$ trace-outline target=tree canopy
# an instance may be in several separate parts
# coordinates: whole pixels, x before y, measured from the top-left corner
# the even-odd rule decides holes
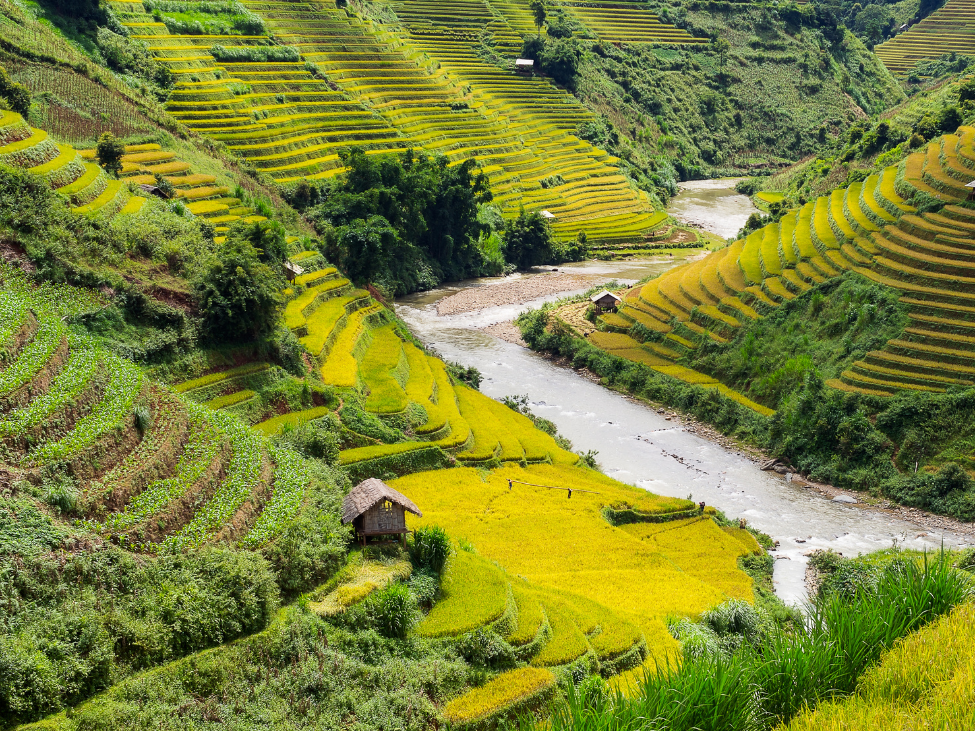
[[[432,288],[443,281],[462,279],[484,273],[485,259],[477,241],[489,226],[478,221],[478,206],[491,200],[488,178],[471,158],[451,167],[446,158],[407,150],[399,156],[369,156],[359,147],[340,153],[346,172],[330,187],[313,196],[307,190],[301,193],[306,200],[321,198],[322,202],[312,208],[310,214],[326,244],[326,255],[355,281],[380,284],[396,294]]]
[[[281,293],[284,283],[282,277],[262,260],[265,253],[250,242],[259,235],[252,231],[232,228],[225,241],[216,252],[214,257],[193,283],[193,293],[203,319],[207,338],[213,342],[236,342],[267,339],[275,330],[283,302]]]

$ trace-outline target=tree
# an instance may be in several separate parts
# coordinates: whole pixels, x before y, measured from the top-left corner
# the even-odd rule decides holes
[[[125,145],[110,132],[104,132],[99,139],[96,148],[96,156],[99,163],[105,170],[117,178],[122,169],[122,164],[121,159],[125,153]]]
[[[488,226],[478,220],[478,206],[491,200],[488,180],[472,158],[451,167],[445,157],[428,155],[408,150],[399,156],[368,156],[360,147],[339,153],[347,172],[329,187],[323,201],[310,212],[319,232],[326,240],[326,255],[356,282],[381,284],[400,294],[431,288],[446,279],[456,280],[483,274],[487,263],[478,241]]]
[[[505,256],[508,262],[515,265],[519,270],[525,270],[549,261],[553,252],[553,240],[550,228],[546,220],[536,211],[529,213],[522,208],[517,218],[507,222],[504,231]]]
[[[725,38],[717,38],[712,45],[713,51],[719,56],[719,66],[722,71],[724,70],[727,62],[727,57],[730,50],[730,44]]]
[[[538,32],[539,38],[541,34],[541,28],[544,26],[547,16],[545,0],[531,0],[529,7],[533,15]]]
[[[558,83],[571,90],[575,88],[578,73],[581,54],[578,42],[573,39],[558,38],[546,43],[541,55],[541,62],[542,70]]]
[[[228,343],[265,340],[275,330],[283,302],[281,292],[285,282],[269,266],[261,261],[261,252],[242,236],[232,231],[216,253],[215,257],[192,284],[194,296],[203,319],[206,332],[211,341]]]

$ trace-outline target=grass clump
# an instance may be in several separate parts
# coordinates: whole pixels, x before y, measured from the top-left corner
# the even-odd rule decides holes
[[[649,718],[658,729],[699,729],[703,731],[756,731],[772,729],[824,701],[851,693],[870,668],[905,636],[940,618],[970,599],[972,586],[968,576],[954,568],[950,557],[943,553],[933,557],[899,556],[885,565],[874,582],[860,583],[851,595],[831,593],[818,597],[809,607],[809,624],[779,628],[756,638],[750,612],[730,603],[706,614],[696,637],[682,625],[687,640],[681,665],[657,661],[655,672],[646,674],[632,698],[619,692],[588,699],[588,704],[571,691],[564,706],[553,716],[552,730],[640,729]],[[724,639],[738,634],[743,639],[739,648],[729,651],[727,642],[701,642],[699,638],[709,636]]]

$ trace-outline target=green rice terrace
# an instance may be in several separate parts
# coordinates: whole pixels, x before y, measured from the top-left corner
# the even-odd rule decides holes
[[[975,50],[975,40],[971,28],[975,18],[975,6],[968,0],[949,0],[944,5],[916,24],[876,47],[876,53],[886,66],[896,74],[906,75],[919,61],[936,59],[946,54],[971,55]]]
[[[513,71],[513,62],[532,23],[526,3],[459,0],[452,3],[390,2],[375,6],[389,12],[396,22],[379,21],[327,5],[300,3],[245,3],[284,49],[268,46],[269,36],[178,35],[172,32],[164,10],[153,15],[139,2],[110,3],[134,38],[145,42],[158,61],[170,67],[178,80],[166,108],[185,125],[223,143],[279,182],[333,177],[341,168],[338,151],[352,143],[374,154],[413,147],[443,154],[455,162],[474,156],[491,178],[495,201],[513,216],[521,206],[550,212],[556,234],[569,239],[584,231],[592,241],[638,238],[661,224],[667,218],[620,174],[614,158],[575,136],[574,130],[591,115],[576,99],[546,79],[520,76]],[[699,40],[638,8],[581,5],[569,5],[569,11],[602,39],[657,43],[695,43]],[[510,61],[507,70],[487,62],[477,54],[475,44],[483,42]],[[555,172],[560,180],[555,186],[546,184]]]
[[[971,208],[959,205],[969,199],[968,183],[975,178],[975,128],[960,127],[955,134],[944,135],[896,165],[882,169],[865,180],[816,199],[730,245],[698,261],[671,270],[647,283],[625,291],[619,312],[597,316],[598,332],[583,318],[587,303],[565,305],[555,315],[598,347],[684,381],[716,389],[760,413],[772,413],[712,377],[682,364],[704,343],[726,344],[738,331],[825,281],[851,271],[897,292],[908,316],[904,330],[827,383],[831,388],[886,398],[904,390],[937,393],[973,383],[972,284],[975,280],[971,247],[975,222]],[[927,201],[934,201],[937,212],[918,210]],[[631,334],[637,327],[640,340]]]

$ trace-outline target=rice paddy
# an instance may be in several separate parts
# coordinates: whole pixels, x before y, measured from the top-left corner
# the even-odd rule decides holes
[[[964,186],[975,174],[974,130],[965,127],[936,140],[901,163],[787,213],[782,219],[703,259],[671,270],[626,295],[618,313],[599,317],[600,330],[587,337],[596,346],[685,382],[715,388],[734,400],[767,416],[773,412],[707,376],[681,365],[681,356],[707,339],[729,339],[746,321],[758,319],[782,303],[847,270],[899,291],[913,321],[901,336],[872,352],[828,384],[843,391],[889,396],[902,390],[942,392],[953,385],[971,385],[971,372],[957,370],[968,365],[975,352],[968,319],[975,304],[975,257],[970,254],[975,213],[959,204],[968,197]],[[636,322],[645,327],[652,317],[651,329],[665,340],[641,342],[630,335]],[[928,196],[946,203],[940,212],[917,213],[915,202]],[[555,313],[570,328],[575,313],[570,304]]]
[[[173,20],[156,19],[138,2],[110,2],[124,26],[178,77],[167,109],[190,128],[221,142],[278,181],[330,178],[340,172],[339,151],[354,144],[375,155],[413,147],[446,155],[453,163],[474,156],[489,174],[496,202],[509,217],[517,214],[520,206],[553,213],[555,234],[569,240],[584,230],[591,242],[638,242],[667,219],[665,213],[654,210],[648,198],[624,178],[610,156],[574,135],[575,128],[592,116],[574,97],[545,78],[515,74],[513,66],[524,36],[534,30],[529,11],[521,2],[458,0],[442,3],[385,0],[377,5],[391,20],[381,25],[340,8],[308,3],[242,2],[287,52],[266,53],[267,37],[178,35]],[[572,2],[566,10],[595,37],[612,42],[686,44],[708,42],[662,21],[637,3],[623,2],[613,9]],[[504,68],[488,63],[474,51],[483,33],[492,50],[508,60]],[[556,187],[539,184],[557,168],[565,181]],[[215,216],[214,203],[203,203],[199,210]]]

